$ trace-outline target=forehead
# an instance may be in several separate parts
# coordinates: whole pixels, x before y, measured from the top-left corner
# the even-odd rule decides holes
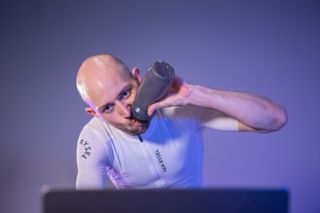
[[[102,76],[96,80],[91,96],[91,100],[97,108],[99,108],[107,103],[111,103],[112,102],[117,98],[119,94],[125,87],[133,82],[133,80],[130,75],[126,75],[125,73],[119,72],[110,72],[106,75]]]

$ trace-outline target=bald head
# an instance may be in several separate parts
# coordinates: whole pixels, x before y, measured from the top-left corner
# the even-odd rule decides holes
[[[122,61],[115,57],[111,55],[97,55],[88,58],[82,63],[79,69],[76,82],[78,90],[82,98],[85,102],[89,104],[93,102],[96,105],[102,95],[103,97],[103,91],[112,91],[112,85],[110,82],[114,83],[120,80],[127,80],[133,77],[129,69]]]

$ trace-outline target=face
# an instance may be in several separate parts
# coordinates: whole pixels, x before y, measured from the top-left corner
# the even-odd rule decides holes
[[[121,77],[117,75],[109,76],[109,80],[102,82],[105,84],[100,89],[99,93],[99,98],[96,98],[95,109],[95,115],[101,119],[107,122],[111,125],[129,134],[135,135],[136,134],[140,134],[146,131],[149,125],[135,120],[130,119],[131,114],[130,112],[130,108],[134,101],[138,88],[140,84],[140,73],[134,73],[135,78],[129,77]]]

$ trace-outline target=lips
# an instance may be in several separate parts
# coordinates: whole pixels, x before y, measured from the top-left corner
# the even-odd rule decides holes
[[[138,126],[136,125],[141,126],[142,124],[142,123],[134,119],[129,119],[129,126]]]

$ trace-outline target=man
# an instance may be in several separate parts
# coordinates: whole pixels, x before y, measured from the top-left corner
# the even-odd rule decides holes
[[[77,77],[77,88],[82,98],[88,106],[85,111],[94,117],[84,127],[79,137],[77,149],[77,159],[78,173],[76,183],[76,188],[104,188],[107,176],[117,188],[156,188],[160,187],[173,188],[200,187],[202,183],[202,168],[203,148],[201,132],[206,127],[224,130],[261,132],[265,133],[278,130],[286,124],[287,118],[285,109],[265,98],[246,93],[234,92],[208,88],[202,86],[190,84],[178,77],[174,80],[171,90],[162,100],[149,106],[148,114],[154,116],[149,124],[130,119],[130,107],[133,102],[142,79],[138,67],[130,69],[122,62],[112,55],[98,55],[87,58],[81,65]]]

